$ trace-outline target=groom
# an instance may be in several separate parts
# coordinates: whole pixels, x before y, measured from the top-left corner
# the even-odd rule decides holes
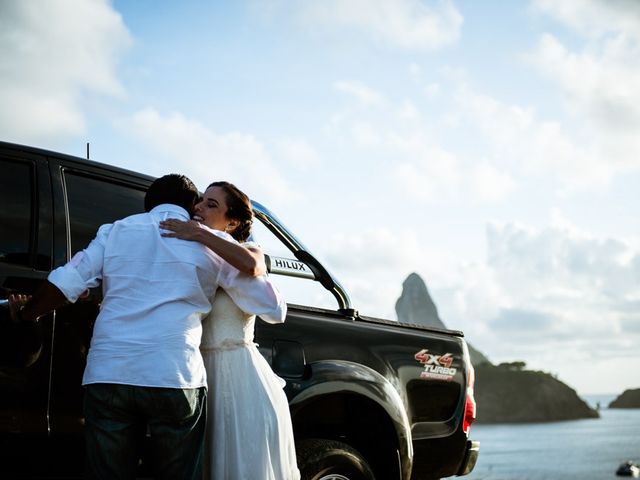
[[[286,312],[286,304],[267,280],[244,275],[201,244],[161,236],[158,222],[170,218],[186,220],[199,195],[196,187],[188,178],[178,175],[168,175],[155,180],[145,196],[145,212],[100,227],[94,240],[65,265],[54,270],[31,300],[13,312],[16,319],[29,322],[69,301],[74,302],[89,288],[102,282],[103,300],[96,322],[83,378],[85,389],[84,410],[88,479],[134,479],[137,465],[137,445],[146,429],[150,431],[155,472],[158,478],[200,479],[201,475],[205,421],[206,374],[200,353],[201,320],[211,309],[209,301],[218,286],[222,287],[241,308],[252,314],[282,319]]]

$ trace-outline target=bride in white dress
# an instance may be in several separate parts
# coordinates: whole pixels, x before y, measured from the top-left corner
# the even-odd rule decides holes
[[[283,390],[285,382],[274,373],[253,342],[255,317],[240,310],[223,290],[219,289],[212,302],[212,311],[203,322],[201,350],[207,371],[208,383],[207,405],[208,409],[207,431],[205,439],[204,480],[296,480],[301,477],[297,466],[292,425],[287,398]],[[195,208],[194,221],[188,222],[170,220],[161,224],[162,228],[174,232],[166,235],[201,242],[243,272],[256,276],[266,274],[263,252],[253,244],[240,245],[213,235],[196,222],[201,222],[211,229],[226,231],[239,241],[244,241],[250,234],[252,214],[249,198],[228,182],[215,182],[208,187],[202,199]]]

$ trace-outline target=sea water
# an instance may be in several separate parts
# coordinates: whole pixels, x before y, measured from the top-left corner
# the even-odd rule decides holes
[[[611,409],[605,408],[614,396],[584,397],[593,406],[600,402],[600,418],[548,423],[505,425],[474,425],[471,430],[471,439],[480,441],[480,455],[474,471],[463,479],[471,480],[601,480],[621,478],[614,475],[620,463],[629,460],[640,462],[640,409]]]

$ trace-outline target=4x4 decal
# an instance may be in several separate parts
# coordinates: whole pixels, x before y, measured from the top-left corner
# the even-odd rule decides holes
[[[415,359],[424,365],[424,370],[419,377],[426,379],[447,381],[451,381],[458,370],[451,367],[454,357],[449,352],[443,355],[429,354],[427,349],[423,349],[414,355]]]

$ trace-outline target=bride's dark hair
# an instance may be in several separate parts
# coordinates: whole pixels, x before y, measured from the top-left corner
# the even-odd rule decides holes
[[[218,181],[210,184],[207,188],[218,187],[224,191],[228,209],[226,213],[227,218],[239,221],[238,225],[230,234],[237,240],[242,242],[248,239],[251,233],[251,229],[253,220],[253,211],[249,197],[240,190],[234,185],[225,181]]]

